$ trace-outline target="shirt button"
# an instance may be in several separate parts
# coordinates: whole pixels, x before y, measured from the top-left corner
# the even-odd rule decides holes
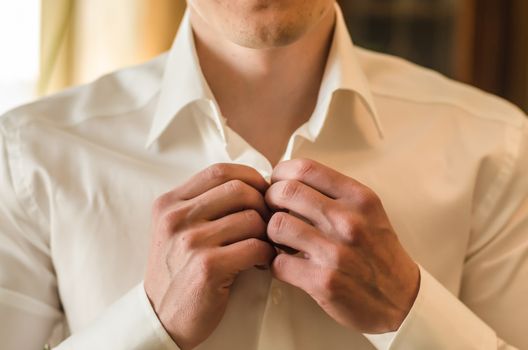
[[[271,295],[273,304],[276,305],[280,304],[280,303],[282,300],[282,291],[280,288],[276,287],[273,287]]]

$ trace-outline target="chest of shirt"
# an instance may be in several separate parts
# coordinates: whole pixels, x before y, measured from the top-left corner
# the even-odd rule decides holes
[[[123,294],[142,280],[148,253],[151,205],[157,196],[177,186],[194,174],[212,163],[238,161],[254,167],[265,175],[269,170],[264,167],[261,158],[250,148],[240,153],[241,157],[233,160],[223,146],[204,136],[204,131],[188,126],[178,145],[153,154],[122,152],[108,144],[97,142],[80,142],[62,152],[60,174],[41,173],[37,176],[50,183],[49,198],[52,256],[57,275],[60,295],[71,330],[76,331],[87,325]],[[456,154],[447,154],[440,141],[436,150],[431,139],[402,139],[397,149],[386,150],[382,144],[360,146],[357,140],[338,137],[327,141],[324,132],[315,143],[299,139],[290,157],[307,157],[321,162],[371,187],[380,197],[395,229],[409,253],[455,293],[458,289],[466,245],[469,234],[472,195],[470,183],[473,178],[472,166],[450,168],[446,161],[456,161]],[[235,348],[277,349],[289,343],[295,348],[320,349],[321,335],[333,334],[336,348],[352,343],[369,348],[368,342],[358,334],[343,329],[334,322],[304,293],[272,280],[269,273],[255,270],[247,272],[237,280],[226,315],[218,329],[205,345],[204,350],[225,343],[233,329],[244,328],[244,335],[236,338]],[[411,157],[407,147],[415,149]]]

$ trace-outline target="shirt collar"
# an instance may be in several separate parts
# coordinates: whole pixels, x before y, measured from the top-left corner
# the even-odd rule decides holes
[[[196,51],[188,9],[183,18],[177,35],[168,56],[162,81],[158,104],[148,136],[146,146],[148,147],[158,138],[185,107],[197,101],[206,101],[211,108],[211,112],[219,129],[223,129],[224,122],[212,93],[202,73]],[[360,65],[355,52],[355,48],[347,29],[340,7],[336,4],[336,24],[333,38],[315,110],[307,125],[307,138],[313,141],[319,134],[326,121],[329,107],[335,92],[344,91],[357,94],[367,111],[378,132],[379,137],[383,137],[383,131],[367,78]]]
[[[208,101],[213,107],[213,113],[217,113],[214,97],[203,75],[199,62],[196,51],[193,34],[189,17],[189,11],[187,10],[184,15],[177,34],[167,59],[165,70],[163,75],[158,103],[149,134],[146,146],[149,147],[165,130],[173,120],[187,106],[197,101]]]
[[[354,45],[350,36],[341,10],[336,2],[336,21],[334,35],[323,77],[315,111],[308,123],[308,138],[313,141],[319,134],[328,116],[329,107],[336,92],[341,91],[357,95],[364,106],[377,131],[380,138],[384,137],[382,127],[367,78],[359,62]]]

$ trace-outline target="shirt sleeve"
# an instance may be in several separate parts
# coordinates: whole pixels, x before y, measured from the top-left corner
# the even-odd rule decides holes
[[[150,304],[142,282],[115,303],[88,328],[72,336],[55,348],[57,350],[78,350],[107,349],[124,350],[133,349],[156,350],[179,350],[158,319]]]
[[[424,269],[420,266],[421,279],[419,292],[411,310],[405,320],[397,331],[381,334],[364,334],[377,350],[411,350],[430,349],[435,350],[452,349],[514,350],[518,348],[506,343],[497,337],[496,332],[476,316],[474,312],[448,291]]]
[[[367,337],[378,350],[448,349],[482,349],[497,350],[528,349],[528,338],[525,333],[528,319],[528,234],[528,122],[524,119],[521,127],[508,129],[504,133],[504,145],[503,150],[485,160],[481,181],[488,184],[477,183],[476,191],[485,189],[485,193],[474,211],[474,222],[465,260],[460,290],[457,296],[451,293],[426,270],[420,266],[421,276],[420,291],[410,312],[397,332]]]
[[[41,350],[48,343],[56,325],[64,318],[57,286],[57,281],[52,261],[49,240],[49,224],[33,199],[30,182],[25,179],[23,165],[19,150],[16,133],[7,131],[4,124],[0,122],[0,348],[4,350]],[[61,350],[68,349],[104,349],[127,350],[132,349],[155,350],[179,350],[164,329],[153,310],[142,285],[136,287],[112,305],[88,328],[71,336],[56,348]]]
[[[7,350],[30,349],[42,349],[57,322],[62,318],[62,314],[56,286],[56,280],[50,256],[46,229],[31,200],[31,188],[25,185],[23,178],[14,172],[17,149],[11,139],[3,130],[3,124],[0,124],[0,332],[1,348]]]
[[[384,349],[397,350],[404,349],[408,350],[419,349],[460,349],[475,350],[498,349],[498,339],[495,332],[472,311],[425,270],[421,267],[421,289],[409,314],[392,340],[389,347]],[[512,346],[500,349],[514,349]]]

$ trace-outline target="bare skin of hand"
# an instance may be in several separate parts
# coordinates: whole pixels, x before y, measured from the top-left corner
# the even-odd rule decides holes
[[[301,289],[310,295],[328,315],[345,327],[364,333],[382,333],[397,330],[410,310],[418,293],[420,276],[418,266],[405,251],[391,225],[380,200],[373,191],[355,180],[311,160],[299,159],[279,163],[272,174],[272,184],[264,196],[269,207],[276,210],[288,210],[274,213],[267,226],[267,232],[270,240],[277,244],[288,246],[301,252],[295,255],[280,254],[273,260],[272,271],[274,277]]]
[[[239,273],[257,266],[269,266],[276,253],[274,248],[266,241],[266,223],[270,215],[263,196],[269,185],[253,168],[231,164],[218,164],[210,167],[191,178],[188,182],[158,198],[153,206],[152,237],[145,280],[145,290],[154,309],[164,327],[182,350],[192,349],[209,337],[222,318],[229,298],[230,288]]]

